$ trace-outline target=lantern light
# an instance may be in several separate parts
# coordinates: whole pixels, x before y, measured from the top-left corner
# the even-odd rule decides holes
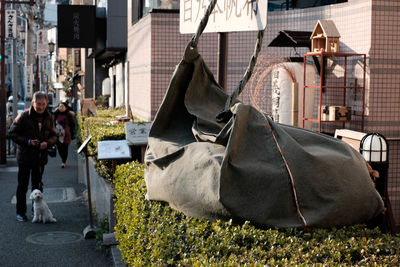
[[[388,146],[385,137],[378,133],[371,133],[366,135],[365,135],[362,139],[360,143],[360,153],[362,154],[366,161],[371,162],[384,162],[388,161]]]

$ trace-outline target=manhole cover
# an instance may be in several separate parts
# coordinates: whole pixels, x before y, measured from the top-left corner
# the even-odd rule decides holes
[[[74,188],[70,187],[56,188],[46,188],[45,186],[44,191],[44,199],[46,203],[60,203],[73,201],[78,199],[77,198]],[[26,201],[27,199],[27,204],[31,203],[31,201],[29,198],[29,196],[31,192],[32,191],[28,189]],[[16,204],[16,197],[15,194],[11,200],[11,204]]]
[[[0,172],[18,172],[18,167],[2,167],[1,169],[0,167]]]
[[[46,232],[38,233],[31,235],[26,238],[26,241],[30,243],[44,245],[57,245],[68,244],[78,242],[82,240],[83,236],[79,234],[71,232],[53,231],[55,232]]]

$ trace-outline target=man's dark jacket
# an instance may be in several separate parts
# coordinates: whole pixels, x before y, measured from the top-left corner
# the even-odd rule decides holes
[[[53,119],[49,112],[46,109],[42,115],[42,126],[39,132],[38,118],[41,116],[37,113],[32,106],[29,109],[24,111],[17,116],[10,129],[9,135],[18,146],[17,149],[17,160],[19,164],[32,165],[45,165],[48,160],[47,149],[41,150],[37,147],[29,145],[28,141],[37,139],[41,142],[47,142],[48,146],[49,147],[55,144],[57,140],[57,136]]]

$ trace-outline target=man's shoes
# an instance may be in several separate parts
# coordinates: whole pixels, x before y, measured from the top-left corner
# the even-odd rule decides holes
[[[65,168],[66,164],[64,163],[62,163],[61,168]]]
[[[18,213],[16,217],[17,221],[23,222],[27,221],[27,219],[26,215],[20,215]]]

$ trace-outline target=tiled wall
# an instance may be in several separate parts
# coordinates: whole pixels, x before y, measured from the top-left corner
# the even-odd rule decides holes
[[[400,89],[400,43],[398,27],[400,23],[400,0],[350,0],[346,3],[314,8],[269,12],[267,18],[268,22],[263,42],[263,47],[254,73],[240,98],[244,103],[252,103],[267,113],[271,112],[271,82],[270,71],[274,64],[289,56],[302,56],[306,49],[280,48],[267,47],[269,43],[277,36],[280,30],[289,30],[312,31],[318,19],[333,19],[341,35],[340,42],[340,52],[357,53],[365,53],[367,56],[365,132],[377,131],[392,139],[389,144],[390,148],[389,190],[397,223],[400,224],[400,170],[399,143],[396,138],[400,137]],[[130,65],[129,77],[130,99],[133,113],[144,119],[154,118],[174,70],[181,58],[185,47],[191,36],[179,34],[179,13],[151,13],[134,26],[130,25],[130,18],[128,18],[128,58]],[[253,52],[257,32],[240,32],[238,33],[229,33],[227,79],[226,91],[231,92],[242,77]],[[217,34],[203,34],[199,43],[199,50],[212,72],[216,74],[217,58]]]
[[[394,0],[374,0],[372,6],[372,36],[370,52],[370,75],[371,79],[370,84],[371,89],[369,98],[370,114],[367,125],[370,132],[379,132],[386,136],[389,140],[389,173],[388,188],[392,206],[394,213],[396,222],[400,227],[400,34],[399,30],[400,22],[400,1]]]

